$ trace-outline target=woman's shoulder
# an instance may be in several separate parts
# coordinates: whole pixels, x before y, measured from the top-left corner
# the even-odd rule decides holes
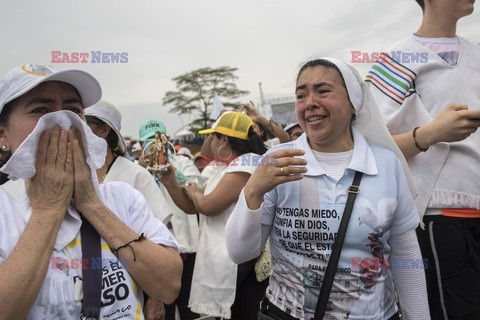
[[[254,153],[247,153],[239,156],[230,163],[225,170],[225,174],[233,172],[245,172],[251,174],[253,173],[260,162],[261,162],[262,156],[258,154]]]
[[[380,145],[376,144],[369,144],[369,147],[372,153],[378,168],[383,168],[389,172],[396,172],[402,169],[402,165],[400,159],[395,152],[390,149]]]
[[[390,149],[380,145],[372,143],[369,143],[369,146],[371,150],[375,157],[380,157],[392,160],[398,159],[398,157],[394,151]]]

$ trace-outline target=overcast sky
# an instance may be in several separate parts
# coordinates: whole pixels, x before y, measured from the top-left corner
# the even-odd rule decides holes
[[[2,44],[0,71],[2,75],[17,65],[28,63],[50,64],[60,68],[80,68],[92,73],[102,84],[104,98],[117,106],[123,114],[122,133],[137,138],[140,123],[150,118],[156,118],[164,121],[171,135],[189,120],[167,112],[168,108],[162,106],[161,101],[166,91],[176,89],[172,77],[203,67],[216,67],[225,65],[238,68],[238,88],[251,92],[243,100],[261,101],[257,83],[262,82],[265,99],[293,96],[295,73],[300,63],[314,56],[332,56],[349,63],[352,58],[351,51],[376,52],[417,30],[421,20],[421,10],[414,0],[235,0],[176,0],[172,1],[160,0],[84,0],[80,1],[66,0],[2,0],[0,7],[0,21]],[[91,63],[91,53],[87,63],[52,63],[52,51],[71,53],[96,51],[128,54],[128,63]],[[480,41],[480,15],[477,9],[472,15],[461,20],[456,33],[475,41]],[[355,64],[363,76],[370,64]]]

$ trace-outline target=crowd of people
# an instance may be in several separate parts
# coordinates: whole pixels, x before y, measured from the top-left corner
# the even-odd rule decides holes
[[[351,65],[330,57],[319,57],[305,62],[298,71],[294,90],[297,122],[280,125],[262,115],[252,102],[222,112],[211,127],[198,132],[205,137],[200,150],[173,144],[162,119],[149,119],[140,125],[138,140],[127,144],[121,132],[122,114],[115,105],[102,99],[101,84],[88,72],[70,69],[60,70],[44,65],[24,65],[13,69],[0,79],[0,319],[183,319],[285,320],[352,319],[439,319],[480,320],[480,186],[474,172],[480,158],[480,105],[480,45],[456,35],[457,21],[473,12],[474,1],[440,0],[416,0],[424,14],[419,30],[384,50],[364,80]],[[395,52],[428,53],[427,61],[404,61],[390,53]]]

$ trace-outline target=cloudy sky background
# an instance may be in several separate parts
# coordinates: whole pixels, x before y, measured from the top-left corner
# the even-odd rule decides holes
[[[417,30],[421,20],[421,10],[413,0],[333,0],[201,0],[145,0],[141,1],[111,0],[40,0],[3,0],[0,5],[0,20],[2,44],[0,71],[2,75],[15,66],[27,63],[51,64],[59,68],[80,68],[92,73],[102,84],[104,98],[117,106],[123,114],[122,133],[137,138],[140,123],[150,118],[156,118],[164,121],[171,135],[189,122],[189,117],[168,113],[168,107],[163,107],[161,101],[166,91],[176,89],[172,77],[200,68],[224,66],[237,67],[238,87],[251,92],[241,100],[260,102],[258,83],[262,83],[265,99],[293,96],[295,75],[300,63],[314,56],[333,56],[349,63],[352,59],[351,51],[373,52],[380,51],[396,41]],[[128,63],[53,64],[51,51],[74,52],[89,52],[94,51],[128,53]],[[456,33],[475,41],[480,41],[480,13],[477,9],[471,16],[461,19]],[[370,64],[355,64],[361,75],[366,74]]]

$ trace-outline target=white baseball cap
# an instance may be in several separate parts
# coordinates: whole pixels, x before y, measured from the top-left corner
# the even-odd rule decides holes
[[[44,65],[26,64],[15,68],[4,75],[0,80],[0,114],[5,104],[23,95],[41,83],[48,81],[59,81],[71,84],[79,93],[84,107],[88,107],[94,104],[100,100],[102,93],[101,87],[98,81],[90,74],[82,70],[72,69],[57,70],[50,66]]]
[[[120,132],[121,128],[122,115],[118,109],[112,104],[104,100],[100,100],[98,103],[92,106],[85,109],[84,114],[87,118],[88,123],[88,116],[92,116],[102,121],[108,125],[117,134],[118,138],[118,146],[123,154],[126,150],[126,143],[123,137]]]
[[[293,122],[295,123],[291,123],[287,125],[284,127],[284,131],[287,131],[295,127],[295,126],[299,126],[300,127],[299,123],[297,122]]]

